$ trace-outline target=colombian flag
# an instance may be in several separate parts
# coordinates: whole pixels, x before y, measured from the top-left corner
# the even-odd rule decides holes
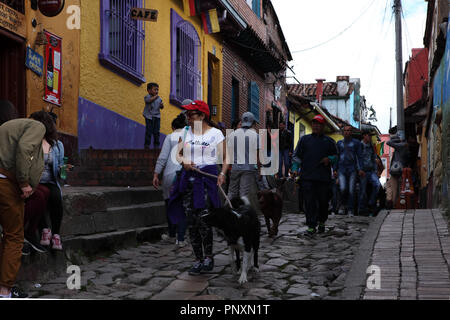
[[[204,12],[201,13],[201,17],[204,29],[207,34],[216,33],[216,32],[220,32],[220,25],[219,25],[217,9],[211,9],[210,11]]]
[[[200,13],[200,1],[198,0],[183,0],[184,10],[186,14],[190,16],[194,16]]]

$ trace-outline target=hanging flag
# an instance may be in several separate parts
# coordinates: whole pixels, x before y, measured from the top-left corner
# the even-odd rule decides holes
[[[381,157],[384,153],[384,146],[385,142],[380,142],[382,143],[378,143],[376,146],[377,155],[379,155]]]
[[[208,34],[220,32],[220,25],[219,25],[217,9],[212,9],[206,12],[202,12],[201,15],[203,26],[206,33]]]
[[[200,14],[200,1],[198,0],[183,0],[184,10],[186,15],[193,16]]]

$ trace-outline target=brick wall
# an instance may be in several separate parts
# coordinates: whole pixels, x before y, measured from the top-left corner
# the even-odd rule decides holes
[[[244,113],[248,111],[248,82],[252,81],[257,82],[260,90],[260,122],[258,127],[265,127],[265,94],[266,88],[263,75],[258,74],[246,61],[242,59],[236,51],[231,46],[225,46],[223,50],[224,57],[223,76],[223,105],[222,120],[225,124],[227,128],[231,128],[231,121],[232,83],[233,76],[239,83],[239,109],[238,116],[240,117]]]
[[[262,18],[257,16],[253,11],[251,7],[247,4],[245,0],[229,0],[233,7],[255,31],[262,40],[266,43],[268,42],[267,37],[266,26]],[[261,0],[261,14],[264,12],[262,2]]]

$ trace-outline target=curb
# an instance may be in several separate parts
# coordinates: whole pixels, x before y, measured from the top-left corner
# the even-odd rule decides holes
[[[367,276],[366,272],[373,250],[374,245],[379,233],[380,228],[390,211],[386,210],[382,210],[377,216],[366,232],[362,240],[357,253],[353,261],[351,269],[347,275],[342,296],[342,300],[360,300],[363,290],[366,286],[366,280]]]

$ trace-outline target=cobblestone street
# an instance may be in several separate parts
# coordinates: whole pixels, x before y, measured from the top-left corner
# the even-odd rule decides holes
[[[267,231],[263,222],[260,252],[260,273],[249,272],[249,283],[238,285],[238,275],[232,275],[228,262],[228,251],[224,238],[216,233],[214,239],[215,267],[212,273],[194,277],[187,274],[194,260],[190,245],[177,250],[174,245],[163,241],[152,243],[146,242],[139,246],[121,250],[109,256],[97,257],[92,261],[81,266],[81,290],[68,290],[66,283],[68,274],[61,274],[60,277],[46,283],[40,283],[40,288],[32,287],[29,292],[33,298],[52,299],[138,299],[173,300],[178,299],[213,300],[217,299],[256,300],[286,300],[341,299],[347,274],[351,267],[354,256],[358,251],[360,242],[373,218],[363,217],[330,216],[327,226],[327,232],[310,239],[296,236],[304,230],[305,216],[297,214],[285,214],[282,219],[277,239],[267,238]]]

